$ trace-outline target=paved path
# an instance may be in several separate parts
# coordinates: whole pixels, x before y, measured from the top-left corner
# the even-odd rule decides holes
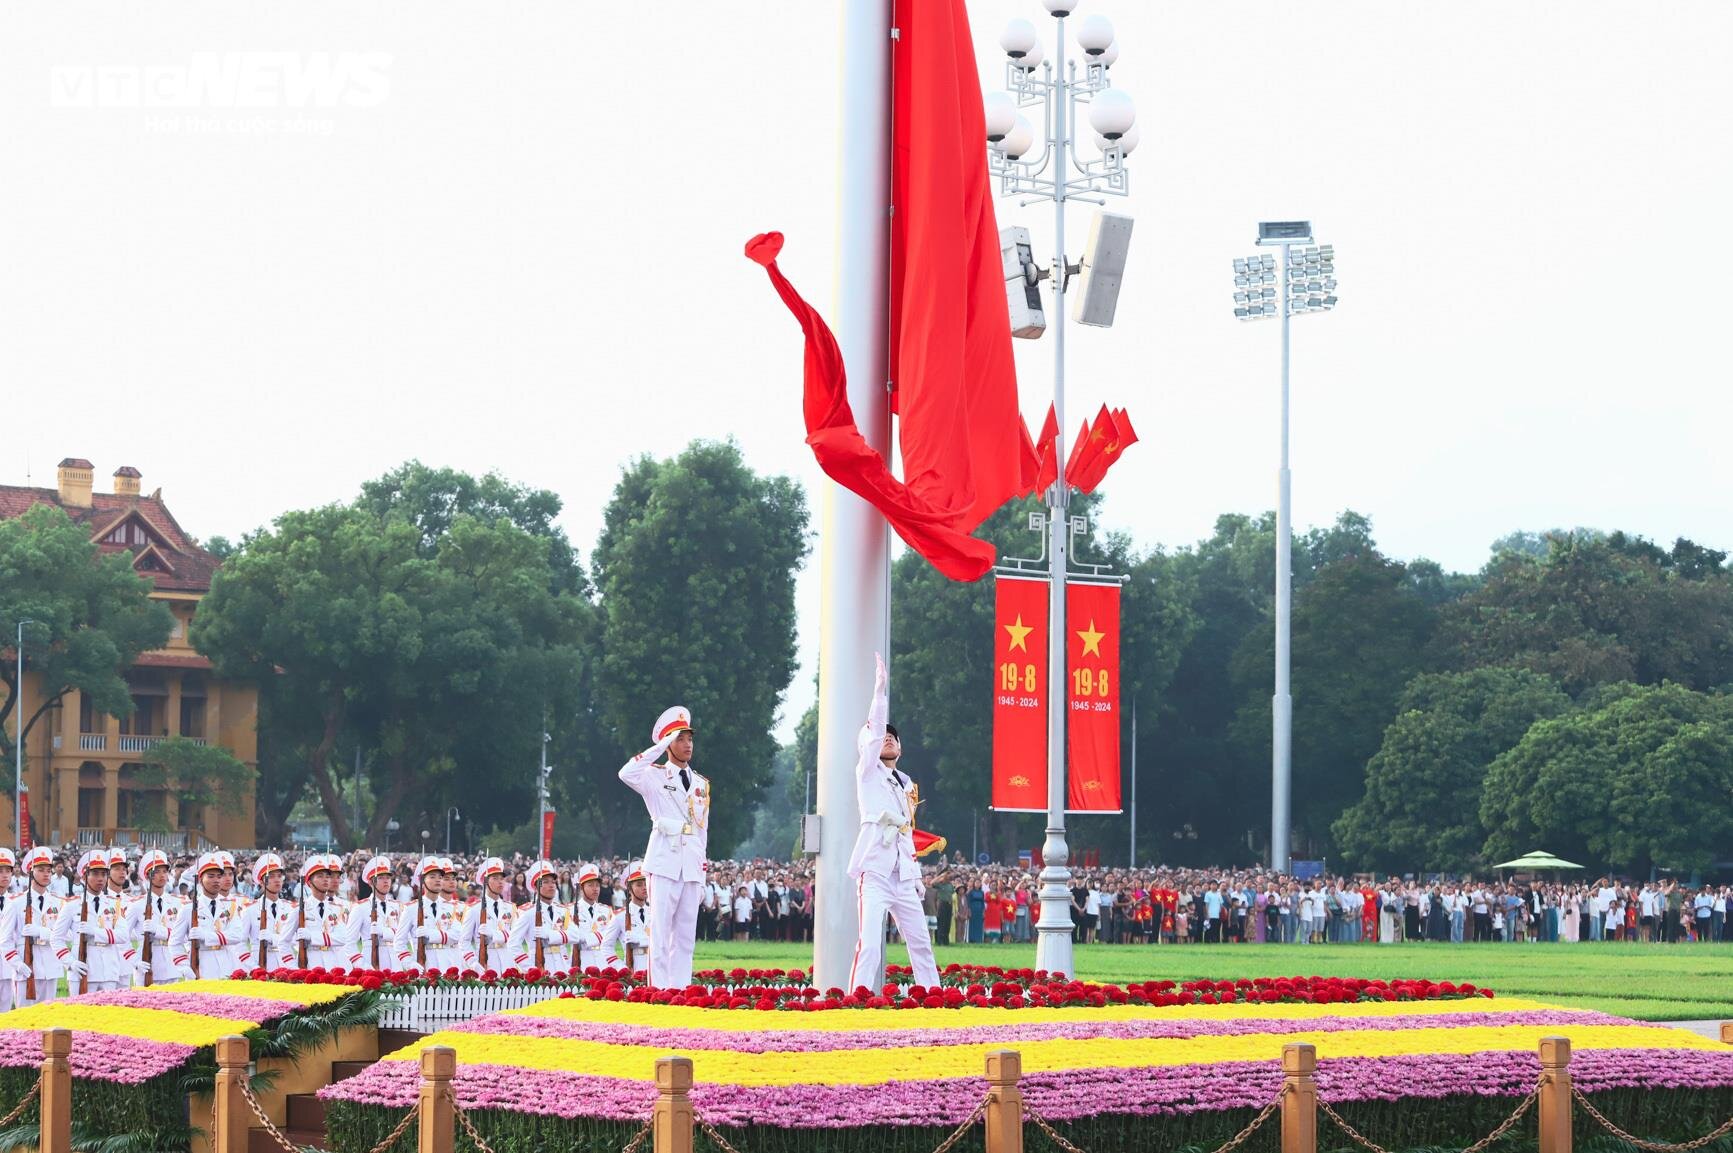
[[[1720,1039],[1721,1021],[1717,1020],[1701,1020],[1699,1021],[1678,1021],[1665,1023],[1675,1027],[1687,1029],[1713,1039]]]

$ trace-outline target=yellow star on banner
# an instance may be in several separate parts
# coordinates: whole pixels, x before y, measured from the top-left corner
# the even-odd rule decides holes
[[[1029,633],[1033,631],[1033,626],[1026,626],[1022,623],[1020,614],[1018,614],[1014,623],[1003,626],[1011,637],[1009,649],[1027,651],[1026,640]]]
[[[1096,630],[1095,622],[1091,619],[1088,629],[1080,631],[1075,634],[1084,642],[1083,656],[1094,655],[1101,656],[1100,643],[1105,634]]]

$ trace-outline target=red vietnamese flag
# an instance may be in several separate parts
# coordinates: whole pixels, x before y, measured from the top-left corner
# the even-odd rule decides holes
[[[556,813],[551,809],[543,813],[541,836],[541,857],[545,860],[551,860],[554,828]]]
[[[1036,448],[1037,466],[1032,492],[1043,493],[1054,484],[1057,478],[1057,467],[1056,450],[1058,430],[1054,407],[1050,405],[1042,429],[1040,440]]]
[[[1112,465],[1126,449],[1138,439],[1125,410],[1110,411],[1104,405],[1090,433],[1087,447],[1081,457],[1067,464],[1068,481],[1083,492],[1092,492],[1101,482]]]
[[[963,0],[921,0],[898,12],[898,36],[893,46],[892,226],[890,264],[892,381],[904,480],[892,476],[887,461],[860,436],[847,400],[843,360],[829,327],[784,278],[774,261],[783,244],[779,233],[762,234],[747,244],[747,255],[762,265],[805,333],[805,412],[808,442],[827,475],[874,505],[907,543],[949,578],[975,581],[993,566],[994,547],[968,535],[1008,499],[1030,489],[1035,461],[1018,408],[1008,312],[985,150],[985,126],[979,79]]]
[[[996,581],[993,680],[994,684],[992,808],[1001,811],[1045,812],[1046,808],[1047,774],[1048,582],[1044,579],[1026,579],[1001,576]]]
[[[1069,770],[1067,777],[1067,807],[1069,811],[1120,812],[1120,783],[1119,662],[1120,590],[1117,584],[1069,583],[1066,588],[1067,645]]]

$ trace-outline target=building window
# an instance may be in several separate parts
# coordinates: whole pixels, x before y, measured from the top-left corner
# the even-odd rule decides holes
[[[205,702],[203,698],[189,698],[183,697],[180,704],[180,735],[192,738],[202,738],[206,737],[205,726]]]
[[[92,828],[99,829],[103,827],[103,818],[104,802],[106,790],[100,787],[80,787],[78,793],[78,823],[80,828]]]

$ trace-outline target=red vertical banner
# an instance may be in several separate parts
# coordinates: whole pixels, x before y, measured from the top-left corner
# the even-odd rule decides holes
[[[556,813],[550,809],[543,813],[541,836],[541,858],[545,860],[552,860],[552,849],[554,825]]]
[[[30,818],[28,802],[28,791],[24,790],[19,797],[20,804],[19,815],[19,841],[21,853],[34,847],[31,834]]]
[[[1120,590],[1118,585],[1070,583],[1066,589],[1069,768],[1067,783],[1067,809],[1081,812],[1121,812],[1119,692]]]
[[[1001,811],[1046,812],[1047,768],[1048,583],[1044,580],[1002,577],[997,578],[994,626],[992,808]]]

